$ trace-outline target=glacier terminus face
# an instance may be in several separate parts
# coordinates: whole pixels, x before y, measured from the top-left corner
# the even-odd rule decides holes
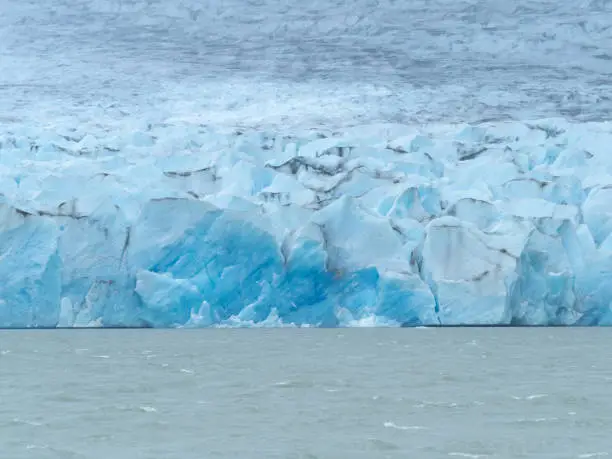
[[[0,327],[201,327],[494,325],[612,325],[612,125],[607,120],[612,109],[612,4],[599,0],[575,3],[556,1],[442,0],[428,1],[363,0],[322,2],[121,0],[35,1],[0,0]]]
[[[504,122],[476,125],[366,125],[335,132],[312,131],[285,135],[255,131],[224,133],[193,124],[157,125],[107,136],[78,132],[6,132],[0,139],[2,197],[0,203],[1,325],[11,327],[52,326],[322,326],[500,324],[608,324],[612,319],[610,310],[612,261],[611,158],[612,132],[608,123],[573,123],[551,119],[532,123]]]

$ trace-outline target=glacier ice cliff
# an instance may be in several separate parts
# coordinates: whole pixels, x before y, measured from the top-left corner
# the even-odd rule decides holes
[[[612,125],[607,123],[570,123],[556,118],[529,123],[503,122],[474,125],[365,125],[336,132],[310,131],[288,133],[252,131],[223,132],[188,122],[152,123],[111,132],[83,132],[76,129],[4,130],[0,139],[0,327],[134,326],[138,327],[444,325],[465,324],[612,325]]]

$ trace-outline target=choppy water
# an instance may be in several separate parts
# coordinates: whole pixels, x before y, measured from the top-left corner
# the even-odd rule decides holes
[[[113,123],[138,123],[161,117],[190,118],[213,124],[333,126],[375,121],[415,122],[432,121],[475,121],[486,119],[562,116],[576,120],[608,120],[612,107],[612,2],[605,0],[519,0],[343,0],[339,1],[265,0],[31,0],[0,0],[0,122],[24,124],[92,123],[112,127]]]
[[[172,459],[209,458],[420,458],[592,458],[612,455],[612,399],[610,395],[612,372],[608,357],[609,331],[600,329],[290,330],[137,331],[115,330],[8,332],[0,333],[0,449],[2,458]]]

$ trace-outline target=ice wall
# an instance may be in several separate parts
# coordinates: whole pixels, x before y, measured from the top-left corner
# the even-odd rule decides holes
[[[3,327],[70,326],[334,326],[452,324],[569,324],[606,325],[612,323],[612,151],[612,125],[604,123],[571,124],[558,119],[527,123],[407,126],[390,124],[361,126],[337,132],[221,132],[188,122],[154,123],[118,131],[64,129],[6,130],[0,135],[0,323]]]

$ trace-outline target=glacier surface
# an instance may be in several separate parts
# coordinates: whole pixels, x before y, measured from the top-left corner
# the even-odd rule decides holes
[[[37,0],[0,0],[0,123],[33,124],[49,123],[121,125],[152,113],[191,118],[207,124],[321,126],[379,122],[477,122],[494,119],[526,119],[560,117],[577,121],[601,121],[611,114],[612,4],[609,0],[513,0],[308,0]]]
[[[137,327],[442,325],[467,324],[545,324],[612,325],[612,123],[572,123],[558,118],[537,121],[441,125],[370,124],[336,131],[314,130],[294,131],[222,130],[186,121],[144,123],[141,127],[126,126],[124,130],[6,128],[0,137],[0,327],[133,326]]]

